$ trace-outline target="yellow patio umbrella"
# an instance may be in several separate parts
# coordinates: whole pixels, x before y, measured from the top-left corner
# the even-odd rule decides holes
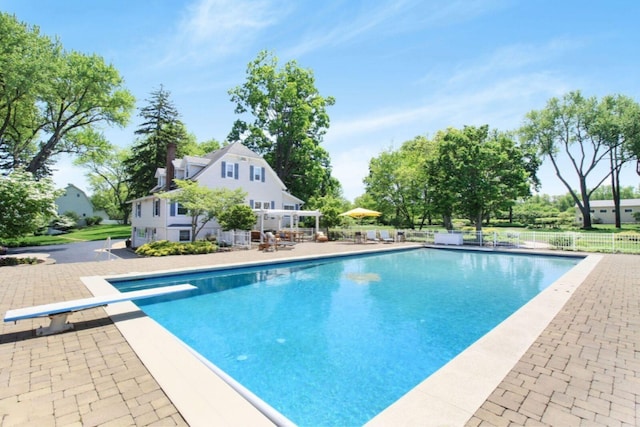
[[[360,219],[367,217],[377,217],[381,215],[381,212],[371,210],[363,208],[358,207],[338,215],[341,216],[349,216],[353,218]]]

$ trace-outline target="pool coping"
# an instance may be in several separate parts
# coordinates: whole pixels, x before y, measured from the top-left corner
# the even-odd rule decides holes
[[[589,255],[577,265],[511,316],[443,367],[367,423],[368,426],[392,425],[463,425],[483,403],[560,310],[576,289],[599,262],[603,255]],[[130,301],[104,307],[108,315],[187,422],[191,425],[287,425],[289,421],[260,407],[260,401],[252,403],[201,361],[196,353],[152,319],[148,317]],[[170,269],[151,273],[134,272],[118,275],[81,277],[82,281],[95,296],[118,292],[107,280],[180,273],[186,271],[216,270],[243,267],[273,265],[273,261],[242,262],[199,268]],[[378,249],[336,254],[281,258],[278,263],[379,253]],[[555,255],[534,251],[504,252],[513,254]],[[415,249],[424,245],[390,249],[384,251]]]

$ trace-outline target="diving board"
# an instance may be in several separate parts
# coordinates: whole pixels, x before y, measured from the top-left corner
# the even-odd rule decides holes
[[[5,313],[4,321],[8,322],[47,316],[52,320],[48,327],[41,327],[35,332],[38,336],[54,334],[68,330],[73,329],[73,324],[66,322],[68,315],[74,312],[120,302],[129,301],[198,289],[190,284],[181,284],[141,290],[80,299],[10,310]]]

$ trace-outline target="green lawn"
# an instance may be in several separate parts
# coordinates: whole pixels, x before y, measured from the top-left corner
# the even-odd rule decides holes
[[[36,246],[77,242],[84,241],[95,241],[106,240],[109,236],[113,239],[121,239],[130,237],[131,233],[131,225],[98,225],[75,230],[73,230],[68,233],[54,236],[47,235],[39,236],[26,236],[19,239],[3,242],[4,245],[11,246]]]

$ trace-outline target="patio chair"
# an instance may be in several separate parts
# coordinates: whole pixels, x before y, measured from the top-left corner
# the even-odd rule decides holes
[[[262,242],[259,246],[259,250],[268,251],[272,251],[277,250],[277,241],[276,237],[273,233],[269,232],[265,233],[262,233]]]
[[[390,237],[388,230],[384,229],[379,231],[380,239],[385,243],[392,243],[395,241],[394,238]]]
[[[376,232],[375,230],[368,230],[366,233],[366,238],[367,242],[370,241],[372,241],[377,243],[380,241],[377,237]]]

